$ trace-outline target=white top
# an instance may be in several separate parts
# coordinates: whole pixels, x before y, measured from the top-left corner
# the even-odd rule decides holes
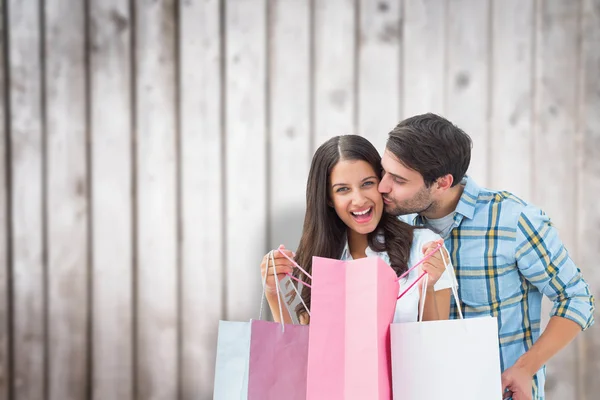
[[[418,321],[418,313],[420,296],[419,285],[417,284],[408,292],[403,297],[397,301],[393,323],[406,322],[414,322]],[[423,228],[414,230],[413,242],[411,248],[408,266],[409,269],[417,263],[423,258],[422,248],[426,243],[437,240],[441,238],[438,234],[428,229]],[[434,291],[451,288],[453,278],[457,286],[452,265],[448,262],[448,270],[444,272],[434,286]],[[422,272],[420,267],[410,272],[408,276],[399,281],[400,286],[399,291],[399,295],[401,293],[420,276]],[[376,252],[367,247],[365,252],[368,257],[375,256],[379,257],[389,265],[391,260],[386,252]],[[341,260],[352,260],[347,243],[342,254]]]

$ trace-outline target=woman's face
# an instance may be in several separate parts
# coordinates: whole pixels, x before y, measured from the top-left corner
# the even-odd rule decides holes
[[[379,178],[369,163],[361,160],[339,161],[330,172],[330,199],[337,214],[349,228],[360,234],[368,234],[375,230],[381,219],[383,208],[383,202],[382,197],[378,190]]]

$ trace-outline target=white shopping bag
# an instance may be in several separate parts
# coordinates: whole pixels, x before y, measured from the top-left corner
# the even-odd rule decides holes
[[[502,400],[502,390],[497,319],[492,317],[463,318],[455,285],[451,290],[455,298],[461,319],[436,321],[391,324],[391,342],[393,398],[400,400]],[[419,315],[423,315],[423,304]]]

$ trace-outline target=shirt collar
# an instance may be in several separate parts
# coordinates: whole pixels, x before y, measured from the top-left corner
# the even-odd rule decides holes
[[[473,179],[473,178],[466,176],[461,183],[465,185],[463,192],[460,198],[455,211],[460,214],[469,219],[473,219],[474,214],[477,201],[481,189]]]
[[[463,192],[456,207],[455,212],[460,215],[469,219],[473,219],[476,203],[481,189],[471,177],[465,176],[460,183],[464,186]],[[420,215],[416,214],[413,220],[413,225],[419,226],[424,224],[424,220]],[[457,219],[457,215],[455,215],[455,222]]]
[[[349,249],[349,245],[346,237],[345,245],[340,259],[343,260],[351,260],[353,259]],[[366,249],[365,248],[365,253],[367,257],[377,256],[381,257],[381,254],[372,250],[368,245]],[[378,236],[378,240],[383,240],[383,235],[379,235],[381,236]]]

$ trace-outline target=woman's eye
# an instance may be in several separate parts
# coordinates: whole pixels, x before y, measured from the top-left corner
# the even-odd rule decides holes
[[[336,193],[339,193],[347,190],[347,188],[345,187],[340,188],[336,189]]]
[[[370,181],[366,181],[368,182],[364,182],[363,185],[364,186],[370,186],[374,184],[376,182]]]

